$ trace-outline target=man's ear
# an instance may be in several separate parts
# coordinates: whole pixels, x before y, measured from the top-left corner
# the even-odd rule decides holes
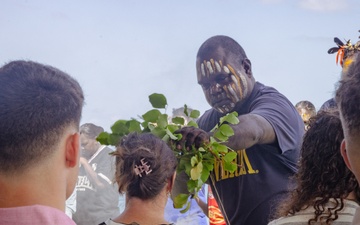
[[[66,166],[71,167],[79,166],[78,165],[80,153],[80,135],[77,131],[75,134],[69,135],[66,141],[66,150],[65,154],[66,160]]]
[[[346,165],[350,170],[352,170],[351,167],[347,154],[346,149],[346,144],[345,139],[344,139],[341,144],[340,147],[341,154]]]
[[[251,61],[247,58],[246,57],[243,61],[243,67],[246,73],[249,77],[252,76]]]

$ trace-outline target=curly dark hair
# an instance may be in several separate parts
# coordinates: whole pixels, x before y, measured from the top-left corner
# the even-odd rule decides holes
[[[347,167],[341,155],[340,148],[341,143],[344,138],[343,131],[338,110],[332,110],[330,111],[322,111],[310,119],[309,130],[305,133],[301,150],[301,155],[298,172],[293,178],[297,181],[297,186],[278,209],[278,216],[294,215],[297,212],[310,207],[314,208],[314,217],[308,221],[309,225],[315,222],[319,222],[329,224],[338,218],[338,212],[344,208],[344,200],[350,193],[354,191],[356,196],[356,201],[360,202],[360,191],[359,186],[354,175]],[[331,199],[335,200],[335,206],[331,208],[324,207]]]

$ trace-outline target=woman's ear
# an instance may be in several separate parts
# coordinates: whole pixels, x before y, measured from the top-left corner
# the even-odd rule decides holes
[[[176,176],[176,170],[169,180],[167,188],[168,192],[171,192],[172,188],[173,188]]]
[[[346,143],[344,138],[340,146],[340,148],[341,154],[345,163],[350,170],[352,170],[351,167],[348,157],[346,149]]]

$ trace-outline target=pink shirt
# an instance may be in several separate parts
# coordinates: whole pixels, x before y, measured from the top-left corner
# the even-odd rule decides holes
[[[47,224],[72,225],[76,225],[74,221],[69,218],[65,213],[57,209],[48,206],[38,205],[31,205],[33,206],[28,206],[9,208],[0,208],[0,225],[4,225],[15,224],[20,225],[41,224]]]

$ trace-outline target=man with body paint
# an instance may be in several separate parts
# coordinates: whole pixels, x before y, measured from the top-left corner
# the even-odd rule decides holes
[[[237,152],[238,156],[235,160],[239,167],[233,174],[225,171],[222,164],[216,162],[209,180],[212,190],[227,223],[233,225],[259,225],[266,224],[271,218],[271,214],[277,203],[289,190],[289,177],[295,173],[304,129],[303,121],[290,101],[275,89],[256,82],[251,69],[251,63],[241,46],[235,40],[225,36],[214,36],[205,41],[198,50],[196,65],[198,83],[202,86],[206,99],[212,108],[204,113],[197,121],[200,128],[185,127],[178,131],[183,137],[177,144],[178,148],[194,146],[197,148],[209,141],[210,131],[219,121],[222,116],[234,111],[238,112],[240,123],[232,126],[235,133],[226,144],[229,148]]]

